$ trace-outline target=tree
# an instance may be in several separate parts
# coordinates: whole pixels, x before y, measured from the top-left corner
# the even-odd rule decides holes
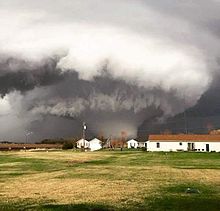
[[[73,143],[69,141],[68,142],[64,142],[62,148],[62,149],[66,150],[69,149],[73,149]]]
[[[121,139],[120,143],[121,141],[120,146],[121,144],[120,148],[121,146],[121,150],[125,147],[127,136],[127,132],[125,131],[121,131]]]

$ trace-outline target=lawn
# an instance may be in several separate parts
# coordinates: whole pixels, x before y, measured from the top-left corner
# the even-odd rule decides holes
[[[156,153],[141,151],[110,151],[88,152],[59,151],[49,152],[19,152],[0,152],[0,210],[190,210],[220,210],[220,153],[190,153],[184,152]],[[191,190],[186,192],[187,188]]]

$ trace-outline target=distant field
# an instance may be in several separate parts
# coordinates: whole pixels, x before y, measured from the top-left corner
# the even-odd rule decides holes
[[[17,144],[9,143],[0,143],[0,149],[1,151],[6,150],[4,151],[12,150],[16,150],[33,149],[62,149],[62,144],[29,144],[15,143]]]
[[[0,152],[0,210],[190,210],[220,210],[220,153],[189,153],[185,152],[173,153],[156,153],[140,151],[111,151],[89,152],[57,151],[55,152]],[[193,192],[199,191],[199,193],[185,193],[189,186]]]

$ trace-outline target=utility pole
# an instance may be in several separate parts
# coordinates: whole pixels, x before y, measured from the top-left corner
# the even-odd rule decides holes
[[[25,152],[26,150],[27,145],[28,143],[28,137],[34,133],[32,132],[27,131],[25,135],[26,137],[26,143]]]
[[[85,140],[86,136],[85,138],[86,134],[86,131],[87,127],[84,121],[83,123],[83,135],[82,133],[83,142],[84,150],[85,148]]]

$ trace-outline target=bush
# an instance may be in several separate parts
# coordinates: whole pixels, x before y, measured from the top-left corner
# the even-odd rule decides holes
[[[71,142],[65,142],[62,147],[63,150],[72,149],[73,149],[73,143]]]

